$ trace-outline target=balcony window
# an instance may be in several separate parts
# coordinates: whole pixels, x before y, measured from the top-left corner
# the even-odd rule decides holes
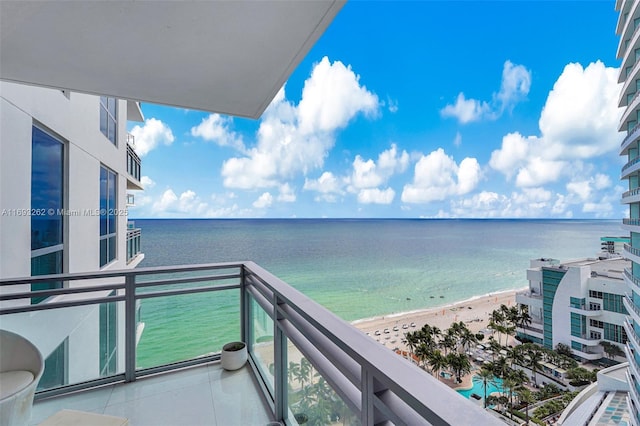
[[[115,212],[117,207],[116,192],[116,175],[113,171],[101,166],[100,173],[100,265],[101,267],[116,259],[116,246],[117,240],[116,235],[116,217]]]
[[[100,131],[115,145],[117,145],[117,103],[115,98],[107,97],[100,97]]]
[[[31,275],[38,275],[58,274],[63,272],[63,219],[64,195],[63,191],[64,183],[64,144],[54,136],[37,127],[32,127],[31,208]],[[62,287],[62,283],[57,281],[32,285],[32,291],[42,290]],[[35,297],[31,300],[35,305],[46,298],[40,297]]]

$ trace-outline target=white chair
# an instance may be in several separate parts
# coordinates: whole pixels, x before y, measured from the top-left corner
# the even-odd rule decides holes
[[[0,330],[0,426],[25,425],[29,423],[34,396],[37,385],[44,371],[44,360],[38,348],[26,339],[19,335],[5,330]]]

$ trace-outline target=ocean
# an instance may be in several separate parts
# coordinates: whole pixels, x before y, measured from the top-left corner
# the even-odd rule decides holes
[[[620,220],[505,220],[303,219],[210,220],[206,219],[138,220],[134,222],[142,231],[142,250],[146,256],[140,267],[252,260],[347,321],[355,320],[445,305],[491,293],[527,287],[526,272],[531,258],[550,257],[563,261],[597,255],[600,251],[600,237],[624,235],[620,227]],[[180,300],[147,299],[142,302],[142,318],[146,327],[138,348],[138,364],[143,367],[182,359],[217,350],[226,341],[233,339],[236,327],[228,326],[230,312],[237,311],[238,301],[236,294],[222,296],[217,294],[182,296]],[[189,350],[171,347],[191,346]],[[181,345],[166,345],[174,340]],[[207,323],[210,327],[193,327]]]

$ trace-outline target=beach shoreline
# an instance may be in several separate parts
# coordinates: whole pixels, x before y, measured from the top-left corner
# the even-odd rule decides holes
[[[437,327],[444,331],[455,322],[463,321],[473,333],[478,333],[488,326],[490,313],[503,304],[510,307],[515,305],[515,294],[524,290],[529,287],[521,288],[489,293],[484,295],[472,297],[464,300],[435,307],[362,319],[350,322],[353,326],[368,334],[374,339],[390,349],[406,350],[406,346],[402,342],[404,333],[417,330],[426,324]]]

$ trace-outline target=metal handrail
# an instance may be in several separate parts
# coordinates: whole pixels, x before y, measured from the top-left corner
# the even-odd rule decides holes
[[[640,188],[636,188],[625,192],[622,194],[622,198],[638,195],[640,194]]]
[[[627,144],[634,140],[636,135],[635,134],[638,129],[640,129],[640,123],[637,123],[632,129],[628,131],[627,135],[623,140],[621,144],[621,150],[624,150],[627,146]]]
[[[39,393],[40,397],[66,393],[108,383],[135,381],[138,377],[219,359],[219,353],[142,370],[136,368],[136,331],[135,314],[137,301],[144,298],[163,297],[194,293],[239,289],[241,293],[239,310],[242,340],[248,341],[250,364],[267,397],[271,400],[275,418],[282,421],[288,418],[286,341],[291,341],[353,411],[359,415],[361,424],[366,425],[390,422],[397,424],[468,424],[474,420],[482,424],[499,424],[497,420],[416,366],[402,359],[309,298],[252,262],[236,262],[199,265],[131,269],[120,271],[103,271],[86,274],[65,274],[0,280],[0,316],[11,314],[111,302],[117,299],[124,302],[125,342],[124,372],[95,380]],[[274,392],[267,391],[271,386],[263,376],[249,334],[252,327],[251,301],[256,301],[274,321]],[[103,296],[88,293],[87,286],[31,292],[15,286],[49,281],[78,282],[83,280],[99,280],[101,285],[91,289],[104,291]],[[33,297],[36,293],[40,296],[64,294],[53,300],[34,305],[13,306],[6,302]],[[171,274],[168,279],[142,281],[138,279],[161,274]],[[183,272],[205,273],[192,277],[174,277]],[[188,286],[205,281],[210,285]],[[104,296],[115,289],[115,296]],[[16,292],[5,294],[14,287]],[[159,288],[152,291],[140,290]],[[456,404],[449,403],[455,398]]]
[[[640,157],[636,157],[636,158],[632,160],[625,164],[622,168],[622,173],[630,167],[640,162]],[[640,90],[638,93],[640,94]]]

